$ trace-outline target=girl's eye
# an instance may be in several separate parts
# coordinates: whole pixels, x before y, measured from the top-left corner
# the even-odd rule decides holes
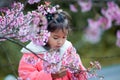
[[[68,37],[63,37],[64,39]]]
[[[54,39],[59,39],[56,37],[54,37]]]

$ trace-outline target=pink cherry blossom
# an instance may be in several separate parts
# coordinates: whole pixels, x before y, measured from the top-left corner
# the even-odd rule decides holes
[[[101,28],[104,30],[107,30],[111,28],[112,26],[112,20],[108,18],[104,17],[100,17],[99,20],[101,24]]]
[[[96,72],[99,70],[101,70],[101,64],[97,61],[92,62],[91,60],[90,64],[90,67],[88,69],[88,76],[89,78],[93,77],[97,77],[101,78],[102,77],[103,79],[103,76],[96,75],[98,74]]]
[[[118,30],[117,33],[117,39],[116,44],[119,48],[120,46],[120,30]]]
[[[81,8],[81,11],[84,12],[90,11],[92,7],[92,3],[91,0],[84,1],[82,0],[78,0],[78,3]]]
[[[117,38],[120,38],[120,30],[118,30],[117,33]]]
[[[86,41],[94,44],[99,42],[101,39],[101,30],[98,28],[88,28],[85,30],[84,39]]]
[[[88,26],[85,31],[83,38],[84,40],[94,44],[99,42],[101,39],[102,32],[101,27],[100,29],[101,23],[99,21],[95,21],[91,19],[88,19]]]
[[[4,8],[0,8],[0,12],[5,12],[9,9],[6,7],[2,7]]]
[[[37,3],[41,1],[42,0],[28,0],[28,3],[31,4]]]
[[[102,8],[101,13],[102,11],[102,13],[109,21],[110,19],[112,23],[114,20],[117,25],[119,25],[120,23],[120,9],[118,5],[113,2],[108,2],[107,5],[108,6],[107,9]]]
[[[78,12],[78,11],[75,5],[71,4],[69,6],[71,11],[74,12]]]

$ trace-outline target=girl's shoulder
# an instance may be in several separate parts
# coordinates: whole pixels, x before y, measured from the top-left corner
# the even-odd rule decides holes
[[[71,42],[67,40],[66,40],[62,47],[60,49],[61,51],[65,51],[72,47],[73,47]]]
[[[21,53],[31,53],[31,51],[37,54],[43,54],[48,51],[42,46],[39,46],[35,44],[32,42],[30,42],[27,46],[21,49]],[[70,41],[66,40],[62,47],[60,49],[61,51],[65,51],[69,48],[72,47],[72,43]]]
[[[44,54],[42,53],[47,51],[46,50],[43,46],[39,46],[35,44],[32,42],[30,42],[27,46],[21,49],[21,52],[24,53],[31,53],[31,51],[37,54]]]
[[[73,45],[72,44],[70,41],[66,40],[62,47],[63,48],[67,48]]]

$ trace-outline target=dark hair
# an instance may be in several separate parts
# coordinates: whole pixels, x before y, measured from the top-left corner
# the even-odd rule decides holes
[[[47,30],[51,32],[54,32],[56,30],[60,30],[61,28],[64,32],[64,29],[68,29],[70,32],[70,17],[68,13],[63,11],[62,12],[51,14],[52,13],[48,13],[46,16],[48,23],[48,25]]]

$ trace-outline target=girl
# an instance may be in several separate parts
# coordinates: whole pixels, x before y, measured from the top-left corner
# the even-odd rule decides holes
[[[52,14],[48,13],[46,16],[46,17],[48,21],[48,25],[47,29],[50,33],[47,44],[44,46],[39,46],[31,42],[26,46],[27,48],[33,51],[39,56],[45,59],[46,60],[48,60],[48,62],[45,61],[40,59],[33,54],[29,51],[24,48],[20,51],[23,53],[23,57],[21,58],[18,70],[19,75],[22,79],[23,80],[87,80],[87,74],[85,69],[80,59],[80,58],[76,52],[76,51],[72,45],[70,41],[67,40],[67,36],[69,32],[70,28],[69,18],[67,14],[66,13],[62,11],[62,12]],[[51,64],[49,64],[47,63],[51,63]],[[54,64],[52,64],[52,63],[56,63]],[[78,71],[75,71],[76,70]]]

